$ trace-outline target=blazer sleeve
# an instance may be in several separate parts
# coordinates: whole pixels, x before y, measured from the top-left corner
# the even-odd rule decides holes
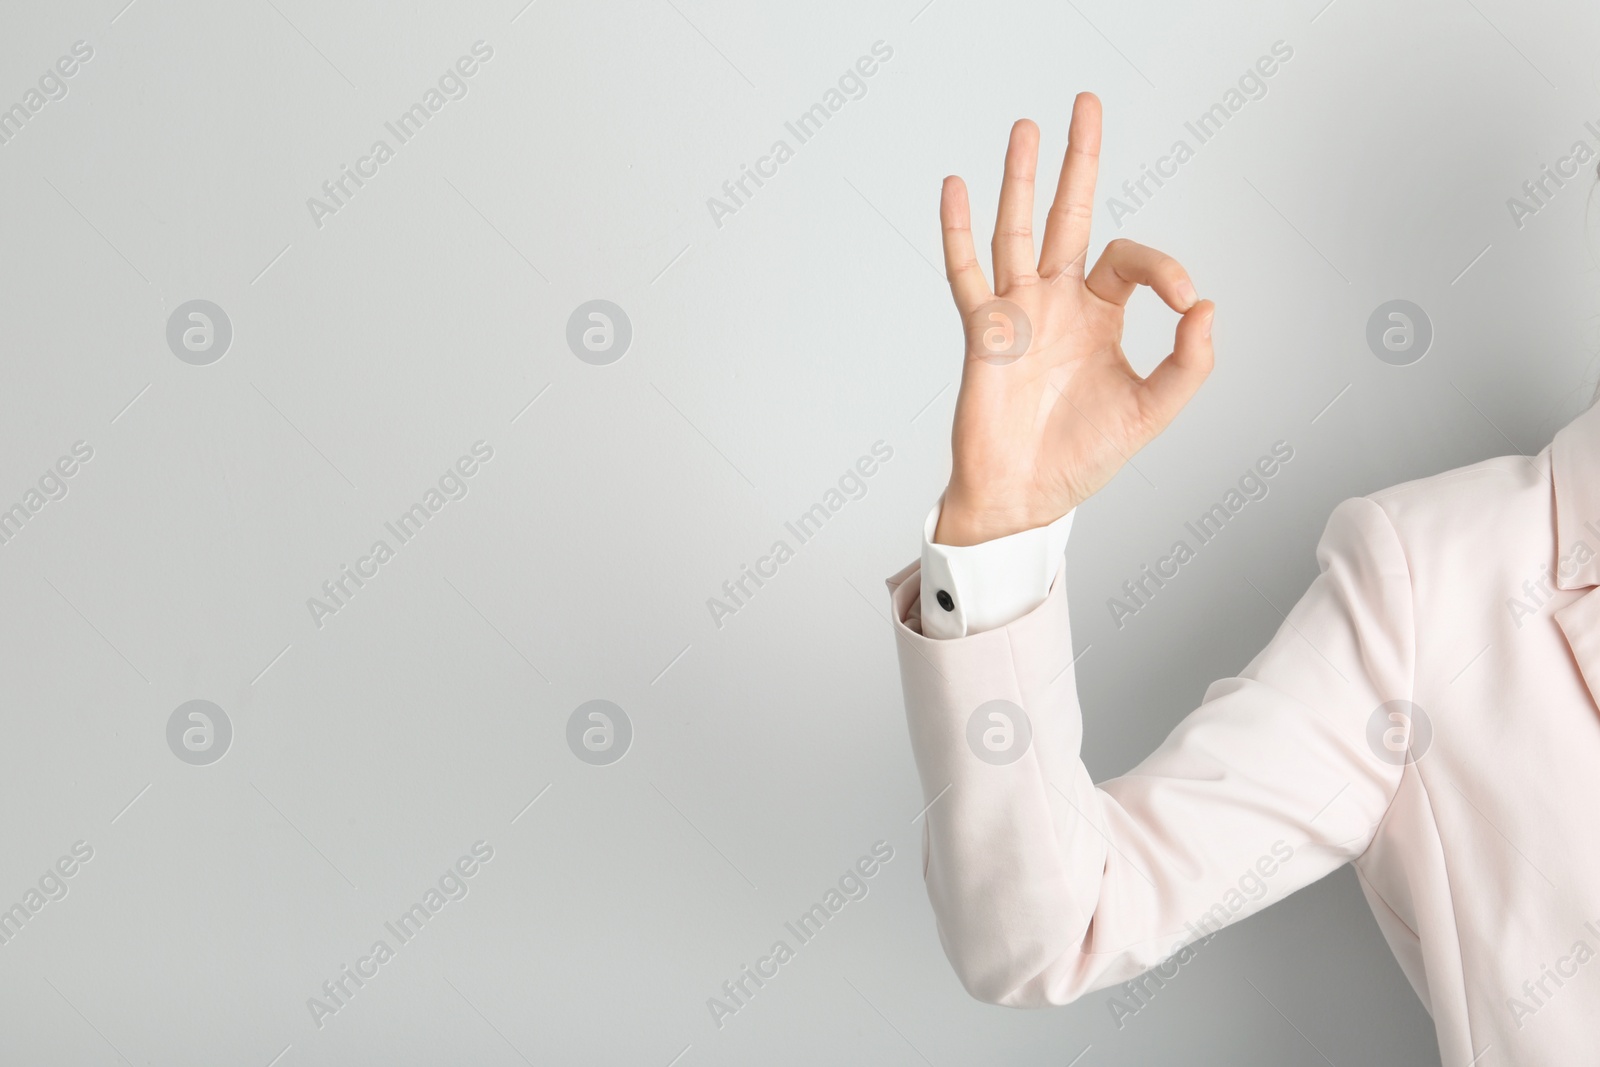
[[[937,641],[920,633],[918,563],[890,578],[906,714],[925,801],[924,877],[945,952],[966,989],[980,1000],[1012,1006],[1059,1004],[1143,973],[1192,943],[1333,871],[1365,851],[1398,788],[1410,739],[1406,717],[1413,686],[1414,628],[1411,578],[1399,538],[1380,505],[1361,497],[1337,506],[1316,549],[1320,572],[1268,644],[1236,677],[1216,681],[1159,748],[1126,774],[1095,785],[1080,758],[1082,719],[1077,697],[1064,577],[1058,575],[1044,604],[1004,628]],[[982,739],[995,709],[1021,708],[1030,737],[1015,757],[997,756]]]

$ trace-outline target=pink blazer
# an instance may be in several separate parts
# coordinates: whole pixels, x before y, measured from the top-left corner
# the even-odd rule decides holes
[[[1501,457],[1339,504],[1316,549],[1321,571],[1270,642],[1236,677],[1217,681],[1159,748],[1128,773],[1095,785],[1079,757],[1081,733],[1065,585],[1059,576],[1041,607],[1000,629],[945,641],[921,636],[917,562],[889,579],[908,724],[925,797],[924,876],[944,949],[965,987],[980,1000],[1015,1006],[1056,1005],[1145,973],[1197,940],[1352,862],[1379,926],[1435,1024],[1444,1063],[1457,1067],[1592,1061],[1600,1031],[1600,543],[1600,405],[1564,427],[1537,457]]]

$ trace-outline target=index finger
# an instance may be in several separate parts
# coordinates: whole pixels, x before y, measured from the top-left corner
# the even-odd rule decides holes
[[[1051,279],[1065,271],[1082,276],[1088,250],[1101,139],[1101,109],[1099,100],[1093,93],[1082,92],[1075,99],[1067,149],[1063,161],[1055,198],[1048,214],[1039,269],[1041,278]]]
[[[1085,281],[1086,288],[1097,297],[1112,304],[1125,305],[1138,285],[1148,286],[1172,309],[1180,313],[1187,313],[1197,303],[1197,294],[1187,272],[1176,259],[1157,250],[1126,239],[1118,238],[1109,243]]]
[[[970,225],[970,208],[965,184],[959,177],[949,176],[942,186],[940,210],[946,273],[957,307],[963,317],[989,297],[989,288],[974,248]]]

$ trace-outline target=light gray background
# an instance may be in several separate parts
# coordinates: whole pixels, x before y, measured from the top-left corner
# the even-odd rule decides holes
[[[947,172],[967,176],[985,244],[1009,123],[1033,116],[1053,175],[1075,90],[1099,92],[1107,124],[1095,245],[1122,234],[1174,252],[1217,306],[1217,371],[1185,415],[1079,514],[1068,556],[1089,768],[1100,778],[1128,769],[1220,678],[1252,657],[1314,574],[1314,540],[1338,500],[1500,453],[1538,450],[1589,394],[1598,342],[1587,172],[1519,230],[1505,202],[1600,120],[1593,4],[1468,0],[1162,3],[925,1],[756,5],[698,0],[323,5],[301,0],[7,5],[0,34],[0,104],[9,105],[79,39],[96,55],[0,154],[0,505],[10,506],[80,438],[95,455],[0,553],[0,905],[8,906],[80,838],[95,856],[0,954],[8,1064],[307,1064],[1353,1064],[1438,1062],[1430,1022],[1383,945],[1348,869],[1223,934],[1120,1031],[1099,992],[1066,1009],[1023,1014],[970,1001],[943,959],[919,876],[921,800],[907,743],[883,578],[909,561],[946,470],[961,334],[938,268],[937,188]],[[1280,438],[1296,451],[1271,488],[1121,631],[1104,602]],[[880,838],[896,859],[725,1028],[714,1027],[705,1003]],[[339,614],[317,629],[305,603],[480,438],[495,457]],[[495,858],[321,1030],[305,1003],[479,838]],[[1104,203],[1280,39],[1295,57],[1120,231]],[[851,503],[720,630],[705,604],[880,438],[895,454]],[[336,216],[315,228],[305,203],[480,38],[495,56]],[[717,228],[705,204],[880,39],[894,57],[739,213]],[[1392,297],[1417,301],[1434,321],[1433,351],[1409,368],[1383,365],[1365,347],[1367,315]],[[181,763],[164,740],[171,710],[195,697],[216,701],[234,723],[232,750],[210,767]],[[626,709],[636,737],[620,763],[589,767],[565,746],[567,716],[596,697]],[[566,349],[568,314],[595,297],[626,308],[635,338],[622,361],[591,367]],[[166,348],[167,315],[195,297],[226,309],[235,339],[220,363],[191,367]],[[1141,370],[1165,353],[1173,319],[1144,294],[1134,303],[1127,344]]]

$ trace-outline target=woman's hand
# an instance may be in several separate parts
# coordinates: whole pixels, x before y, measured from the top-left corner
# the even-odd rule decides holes
[[[965,328],[966,352],[952,435],[952,473],[934,541],[965,546],[1050,523],[1105,485],[1126,460],[1167,426],[1208,375],[1213,365],[1211,301],[1199,301],[1186,272],[1172,257],[1121,238],[1110,242],[1091,271],[1085,271],[1101,135],[1100,103],[1087,92],[1075,99],[1066,154],[1036,267],[1032,235],[1033,194],[1039,134],[1036,124],[1022,119],[1011,130],[992,250],[996,289],[991,293],[974,250],[966,185],[954,175],[944,181],[940,210],[947,275]],[[1133,372],[1120,345],[1125,304],[1138,285],[1147,285],[1180,314],[1174,349],[1146,379]]]

